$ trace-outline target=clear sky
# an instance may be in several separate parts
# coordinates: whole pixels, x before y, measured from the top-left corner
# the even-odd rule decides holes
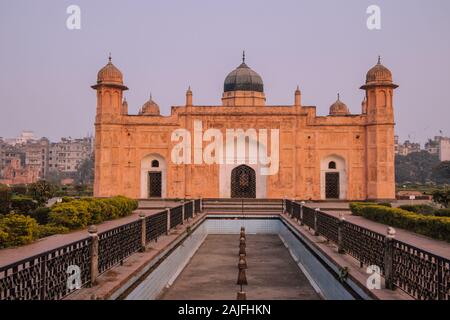
[[[395,82],[400,85],[395,97],[396,129],[402,141],[409,138],[422,142],[428,137],[438,134],[440,129],[450,137],[450,0],[385,0],[313,0],[309,1],[291,0],[150,0],[146,1],[88,0],[0,0],[0,137],[14,137],[24,130],[33,130],[37,136],[46,136],[54,140],[62,136],[78,137],[94,131],[95,93],[90,87],[96,80],[97,71],[107,63],[108,52],[112,52],[113,63],[120,68],[130,89],[126,94],[131,113],[136,113],[151,93],[165,115],[170,113],[170,106],[184,104],[186,88],[191,85],[194,96],[194,104],[219,105],[225,76],[241,63],[242,49],[246,51],[248,65],[263,77],[268,104],[293,104],[295,85],[301,87],[304,105],[315,105],[319,115],[326,115],[338,91],[353,113],[359,113],[364,91],[358,89],[364,82],[366,72],[376,63],[378,54],[382,55],[382,63],[393,71]],[[373,4],[381,6],[381,30],[371,31],[366,27],[367,7]],[[67,6],[75,4],[81,8],[81,30],[70,30],[66,28]]]

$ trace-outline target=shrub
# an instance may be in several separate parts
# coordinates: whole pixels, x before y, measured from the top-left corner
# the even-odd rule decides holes
[[[0,215],[3,214],[8,214],[10,210],[11,192],[10,188],[8,186],[4,185],[0,185]]]
[[[444,240],[450,243],[450,217],[445,217],[431,216],[423,215],[397,208],[390,208],[378,205],[356,205],[358,214],[367,219],[414,232],[440,240]]]
[[[44,225],[48,223],[49,221],[49,215],[51,211],[51,209],[46,207],[40,207],[34,210],[35,211],[30,212],[29,216],[35,219],[39,224]]]
[[[90,221],[90,215],[88,211],[88,205],[83,201],[79,200],[75,200],[68,203],[59,203],[54,205],[51,210],[48,220],[50,224],[57,226],[61,226],[65,227],[69,229],[77,229],[86,227]]]
[[[432,206],[424,204],[419,204],[417,205],[403,205],[398,208],[400,208],[404,210],[420,214],[425,215],[434,215],[435,210]]]
[[[17,213],[24,214],[28,214],[37,208],[37,202],[32,199],[31,197],[20,195],[11,197],[11,209],[13,210]]]
[[[349,204],[349,207],[353,215],[359,216],[361,215],[361,211],[364,206],[375,205],[377,205],[377,203],[371,202],[353,202]]]
[[[49,236],[57,234],[63,234],[68,232],[69,230],[68,228],[60,226],[50,225],[38,225],[37,234],[38,234],[38,238],[48,237]]]
[[[4,248],[5,247],[22,245],[30,243],[37,238],[39,233],[38,229],[38,225],[36,221],[30,217],[22,215],[14,214],[8,214],[0,218],[0,247]]]
[[[447,209],[437,209],[434,213],[435,216],[440,217],[450,217],[450,209],[446,208]]]
[[[76,200],[72,199],[68,202],[64,202],[56,204],[51,208],[48,221],[51,224],[58,226],[63,226],[72,229],[83,228],[90,224],[97,224],[107,220],[110,220],[129,215],[136,209],[138,204],[137,201],[120,196],[116,197],[110,198],[84,198]]]
[[[11,186],[11,190],[14,195],[26,195],[28,191],[28,189],[26,185],[22,184],[18,185],[15,185]]]

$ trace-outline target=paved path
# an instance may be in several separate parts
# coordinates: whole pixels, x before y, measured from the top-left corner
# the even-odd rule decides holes
[[[205,241],[171,287],[161,295],[161,299],[174,300],[235,300],[238,289],[236,283],[238,275],[238,267],[239,235],[208,235]],[[244,286],[248,300],[303,300],[320,299],[305,276],[298,267],[277,235],[247,235],[247,260],[248,268],[246,272],[248,286]]]
[[[396,239],[410,244],[414,246],[435,254],[446,258],[450,260],[450,243],[443,241],[433,239],[413,232],[398,228],[395,228],[396,232]],[[386,234],[387,229],[387,225],[372,221],[359,216],[353,216],[350,211],[339,211],[327,210],[325,207],[321,210],[327,213],[339,217],[340,214],[344,214],[347,221],[382,234]]]

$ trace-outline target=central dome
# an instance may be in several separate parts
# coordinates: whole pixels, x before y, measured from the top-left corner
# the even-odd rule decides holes
[[[226,78],[224,84],[224,92],[239,91],[247,91],[264,92],[263,83],[261,76],[245,64],[245,56],[244,56],[242,64],[236,69],[231,72]]]

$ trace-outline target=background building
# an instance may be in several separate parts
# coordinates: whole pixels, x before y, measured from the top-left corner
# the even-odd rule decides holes
[[[87,137],[82,139],[62,138],[60,142],[54,143],[51,144],[49,154],[49,171],[57,171],[61,172],[66,173],[76,172],[79,164],[84,160],[88,158],[92,155],[93,137]]]

